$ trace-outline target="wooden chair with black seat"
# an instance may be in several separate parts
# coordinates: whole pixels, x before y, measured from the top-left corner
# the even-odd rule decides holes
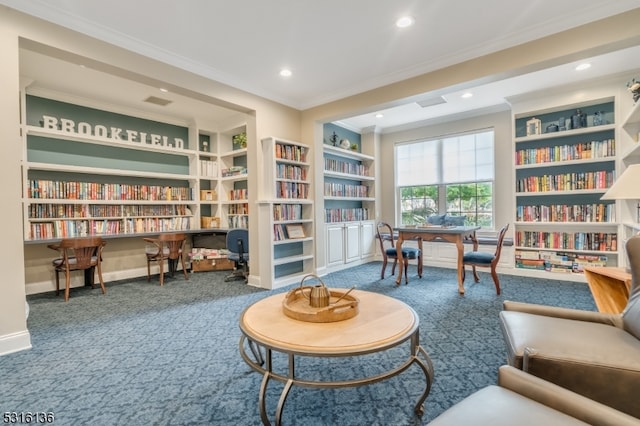
[[[164,285],[164,265],[166,259],[169,271],[172,277],[177,269],[178,261],[181,264],[185,279],[189,279],[184,256],[186,241],[186,235],[183,233],[164,233],[154,238],[146,237],[142,239],[149,244],[145,249],[148,276],[147,281],[150,281],[150,268],[151,262],[158,262],[159,268],[160,285]]]
[[[479,277],[475,268],[479,267],[490,268],[491,275],[493,279],[497,295],[500,295],[501,291],[499,279],[496,270],[496,268],[499,262],[502,248],[504,241],[505,235],[510,224],[506,224],[500,231],[497,238],[496,249],[494,253],[478,251],[471,251],[464,253],[463,260],[463,282],[466,274],[465,266],[471,266],[472,268],[475,282],[479,282]]]
[[[69,301],[70,289],[70,271],[85,270],[85,284],[89,284],[94,288],[94,275],[96,270],[98,277],[102,293],[107,294],[102,275],[102,251],[106,243],[101,237],[87,237],[85,238],[75,238],[63,239],[59,244],[50,244],[46,247],[60,252],[60,257],[52,261],[56,276],[56,296],[60,291],[59,272],[65,272],[65,301]]]
[[[377,237],[380,244],[381,251],[383,258],[383,263],[381,273],[381,279],[384,279],[386,268],[388,263],[388,259],[393,259],[392,271],[392,275],[394,275],[398,259],[398,255],[395,245],[395,240],[392,228],[388,223],[382,222],[377,222]],[[419,248],[409,247],[403,245],[402,249],[402,253],[404,264],[404,270],[405,282],[408,283],[408,275],[407,275],[409,260],[417,260],[417,271],[420,278],[422,277],[423,265],[423,259],[422,252]]]

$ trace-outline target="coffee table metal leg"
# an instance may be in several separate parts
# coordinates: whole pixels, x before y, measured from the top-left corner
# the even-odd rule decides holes
[[[262,421],[264,425],[270,425],[270,421],[266,412],[266,393],[268,384],[271,377],[272,371],[272,354],[271,349],[265,348],[265,363],[266,361],[265,371],[261,385],[260,389],[259,398],[259,404],[260,414]]]
[[[276,423],[275,421],[276,426],[281,426],[281,418],[285,403],[289,392],[291,388],[293,383],[293,379],[289,379],[286,383],[283,389],[277,406],[276,413]]]
[[[422,395],[419,399],[414,408],[414,412],[419,416],[423,415],[425,410],[424,405],[426,399],[430,392],[430,391],[434,376],[434,371],[433,364],[427,352],[419,344],[419,334],[417,331],[412,337],[411,341],[413,360],[423,371],[425,375],[426,385],[425,389]],[[426,362],[425,364],[420,358],[421,354]]]

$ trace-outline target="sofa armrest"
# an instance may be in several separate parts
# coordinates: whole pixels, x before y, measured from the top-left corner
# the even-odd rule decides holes
[[[502,387],[510,390],[544,405],[571,416],[592,425],[640,425],[640,420],[603,404],[597,402],[547,381],[510,366],[504,365],[499,368],[498,375],[498,384]]]
[[[503,301],[503,309],[506,311],[515,311],[544,316],[582,321],[600,323],[622,328],[622,316],[619,314],[612,314],[551,306],[518,302],[510,301]]]

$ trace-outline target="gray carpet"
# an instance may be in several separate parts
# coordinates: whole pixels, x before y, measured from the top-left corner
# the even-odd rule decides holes
[[[252,288],[240,282],[223,283],[225,272],[192,273],[188,282],[178,274],[159,287],[157,277],[148,284],[145,279],[108,283],[106,297],[97,289],[73,289],[68,303],[50,293],[28,297],[31,308],[28,324],[34,349],[0,357],[0,412],[53,412],[57,425],[259,425],[258,398],[261,376],[249,369],[238,354],[238,318],[243,308],[273,292]],[[416,366],[391,379],[364,387],[320,390],[293,387],[282,416],[284,425],[424,425],[444,410],[479,388],[495,383],[498,366],[504,363],[505,351],[498,318],[503,299],[596,310],[588,287],[583,284],[502,275],[503,294],[497,297],[489,274],[483,274],[476,285],[468,275],[465,297],[458,296],[454,270],[427,267],[421,280],[410,270],[410,284],[397,287],[392,276],[379,281],[380,263],[375,262],[322,277],[329,287],[351,287],[386,294],[413,306],[420,318],[420,339],[433,361],[436,376],[421,419],[414,416],[412,407],[424,388],[424,376]],[[347,363],[340,359],[309,359],[300,368],[317,371],[318,376],[345,377],[367,373],[405,356],[396,349]],[[273,417],[282,385],[272,381],[267,395],[269,416]]]

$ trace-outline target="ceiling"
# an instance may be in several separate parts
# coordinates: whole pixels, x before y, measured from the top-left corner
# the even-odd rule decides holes
[[[104,1],[78,0],[0,0],[1,4],[265,98],[302,110],[409,78],[636,8],[639,0],[602,0],[591,2],[580,0],[514,2],[501,0],[468,1],[456,0],[325,0],[316,2],[295,0],[188,0],[180,2],[169,0]],[[381,130],[453,114],[504,107],[506,97],[577,81],[640,69],[640,50],[640,46],[591,59],[592,67],[581,73],[574,72],[575,61],[558,67],[481,86],[464,88],[475,96],[464,100],[459,89],[423,95],[426,103],[444,98],[445,103],[424,108],[413,102],[383,111],[384,117],[376,119],[374,111],[340,121],[357,130],[375,125]],[[395,27],[395,20],[402,15],[411,15],[416,21],[412,27],[401,29]],[[294,74],[285,78],[278,75],[284,66]],[[39,61],[36,56],[24,61]]]

